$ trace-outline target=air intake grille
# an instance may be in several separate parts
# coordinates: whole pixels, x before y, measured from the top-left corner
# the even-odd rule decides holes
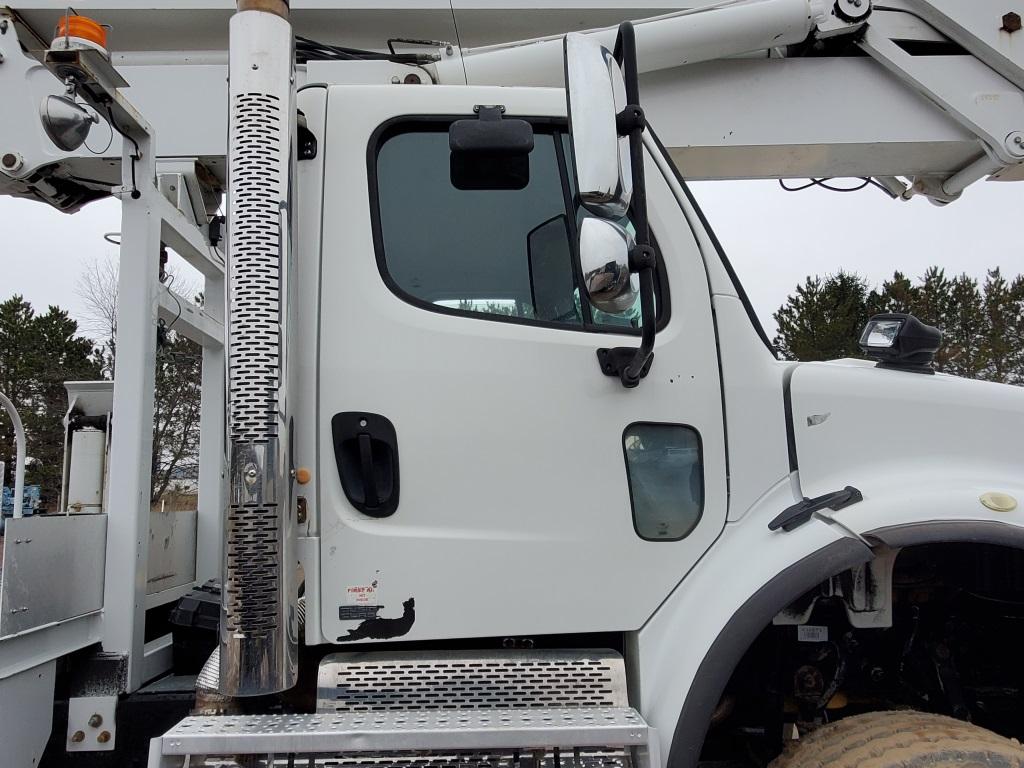
[[[487,653],[358,653],[329,655],[320,663],[317,712],[462,709],[487,709],[627,706],[623,658],[610,652],[561,651],[531,652],[509,651]]]

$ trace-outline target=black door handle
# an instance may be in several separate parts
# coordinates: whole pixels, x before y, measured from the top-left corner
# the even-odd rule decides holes
[[[374,517],[385,517],[395,513],[399,500],[399,482],[397,437],[393,424],[384,416],[363,412],[342,412],[332,418],[332,434],[337,468],[344,493],[351,504],[362,513]]]

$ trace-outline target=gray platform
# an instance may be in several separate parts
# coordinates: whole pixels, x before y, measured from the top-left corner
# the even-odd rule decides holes
[[[329,765],[348,763],[363,754],[375,763],[385,754],[395,762],[405,762],[403,754],[423,757],[425,752],[465,753],[522,751],[544,755],[553,750],[565,751],[564,765],[570,765],[581,750],[597,749],[604,753],[636,754],[629,762],[643,768],[658,765],[652,730],[635,710],[625,707],[598,708],[503,709],[499,710],[474,709],[365,712],[287,716],[226,716],[188,717],[160,738],[153,741],[149,766],[181,766],[183,756],[261,756],[263,765],[276,765],[285,755],[295,760],[286,764],[303,765],[319,764],[321,759],[330,758]]]

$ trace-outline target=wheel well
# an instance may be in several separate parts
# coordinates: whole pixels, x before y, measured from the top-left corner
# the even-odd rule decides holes
[[[728,678],[715,705],[700,752],[699,761],[766,764],[780,752],[786,740],[845,716],[883,709],[915,709],[958,717],[1013,738],[1024,738],[1024,727],[1018,714],[1024,702],[1024,663],[1018,651],[1024,638],[1024,548],[989,543],[936,541],[889,548],[881,545],[870,562],[826,572],[836,574],[793,596],[781,611],[762,622],[735,666],[719,670]],[[670,762],[679,767],[678,728]]]

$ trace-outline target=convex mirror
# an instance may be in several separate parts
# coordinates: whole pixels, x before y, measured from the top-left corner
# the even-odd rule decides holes
[[[565,37],[565,62],[569,123],[572,139],[572,158],[580,201],[584,207],[596,215],[612,219],[622,218],[629,208],[632,191],[632,178],[628,137],[619,137],[616,116],[626,107],[626,91],[621,69],[613,54],[592,36],[569,32]]]
[[[637,292],[630,270],[630,255],[634,245],[633,238],[627,230],[612,222],[596,218],[585,218],[580,225],[579,243],[583,281],[591,304],[600,311],[611,314],[623,313],[632,308],[636,302]]]

